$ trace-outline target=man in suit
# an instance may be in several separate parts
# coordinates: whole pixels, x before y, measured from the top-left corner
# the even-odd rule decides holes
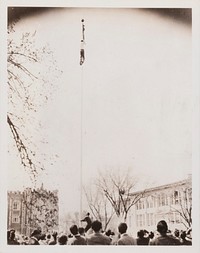
[[[137,243],[135,239],[127,234],[126,231],[127,233],[127,224],[125,223],[120,223],[118,227],[118,230],[120,234],[121,235],[119,240],[117,241],[117,245],[136,245]]]
[[[97,220],[93,222],[92,223],[91,227],[94,232],[94,233],[87,238],[87,244],[90,245],[110,245],[111,241],[109,237],[105,235],[104,236],[101,232],[102,227],[102,223],[99,221]]]

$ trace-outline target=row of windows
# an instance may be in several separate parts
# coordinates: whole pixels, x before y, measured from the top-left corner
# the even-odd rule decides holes
[[[155,215],[152,213],[148,213],[150,214],[143,214],[137,215],[136,219],[136,223],[137,227],[150,226],[155,225]]]
[[[145,199],[141,199],[137,202],[136,207],[137,210],[141,209],[150,208],[158,207],[163,206],[175,205],[179,203],[180,199],[179,193],[178,191],[174,191],[170,196],[164,193],[162,193],[156,196],[157,197],[151,196],[150,196]]]
[[[157,215],[152,213],[142,214],[136,215],[136,226],[141,228],[144,227],[156,225],[159,219],[160,220],[165,219],[169,224],[178,223],[182,222],[181,221],[181,218],[179,213],[174,213],[176,212],[172,213]]]

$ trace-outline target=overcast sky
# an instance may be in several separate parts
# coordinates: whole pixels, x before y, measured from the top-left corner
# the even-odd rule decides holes
[[[40,13],[22,18],[16,25],[13,38],[18,39],[23,32],[32,32],[37,31],[36,37],[40,46],[48,42],[52,49],[59,66],[64,72],[58,80],[57,89],[50,102],[34,115],[41,119],[44,126],[40,133],[45,135],[49,144],[45,146],[38,144],[41,150],[50,153],[56,154],[58,158],[53,165],[47,162],[45,174],[41,175],[39,182],[44,182],[44,186],[51,189],[58,188],[60,193],[62,206],[66,210],[79,210],[81,139],[82,131],[82,161],[83,183],[87,184],[98,174],[98,170],[131,168],[132,172],[140,176],[141,180],[147,178],[159,184],[171,182],[185,178],[192,168],[192,47],[191,26],[179,19],[171,18],[161,13],[135,9],[81,9],[67,8]],[[16,158],[16,152],[14,148],[9,157],[8,189],[19,189],[30,184],[28,178],[20,166],[20,162]],[[85,18],[86,59],[82,68],[79,64],[79,56],[81,33],[81,18]],[[83,85],[82,105],[81,109],[81,85]],[[82,129],[81,126],[81,110],[82,112]]]

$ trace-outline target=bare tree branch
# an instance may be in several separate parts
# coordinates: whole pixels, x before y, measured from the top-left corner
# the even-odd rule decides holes
[[[98,187],[97,187],[94,189],[91,188],[91,185],[90,188],[84,188],[84,192],[86,197],[89,208],[93,216],[97,219],[102,222],[103,226],[103,228],[105,231],[112,218],[114,214],[114,210],[113,210],[111,205],[108,212],[108,202],[104,195],[100,192]]]
[[[55,59],[54,61],[53,53],[46,45],[41,48],[36,47],[36,31],[32,34],[28,32],[24,33],[19,42],[12,37],[15,32],[14,27],[17,21],[8,25],[8,38],[7,65],[8,79],[7,83],[8,87],[8,109],[7,122],[11,131],[12,136],[17,148],[21,163],[28,173],[30,171],[30,176],[33,181],[35,181],[39,170],[44,170],[44,164],[39,160],[35,150],[32,144],[32,136],[28,135],[28,124],[35,124],[35,130],[40,131],[40,122],[37,122],[37,116],[34,117],[33,112],[36,113],[38,108],[47,102],[52,93],[55,81],[59,77],[62,72],[57,67]],[[45,64],[41,65],[44,61]]]
[[[136,183],[136,179],[131,177],[130,174],[129,170],[123,172],[122,175],[119,172],[117,175],[111,172],[107,172],[104,174],[100,173],[99,178],[96,183],[110,203],[115,211],[116,215],[119,217],[121,216],[126,220],[128,213],[133,205],[134,205],[144,196],[144,192],[141,192],[135,195],[131,195],[135,191]]]

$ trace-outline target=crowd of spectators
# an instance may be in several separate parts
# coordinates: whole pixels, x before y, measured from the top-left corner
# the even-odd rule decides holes
[[[177,229],[173,232],[169,230],[166,221],[162,220],[158,222],[156,230],[154,232],[150,232],[144,229],[137,232],[137,237],[135,238],[127,233],[128,228],[126,223],[120,223],[118,227],[118,233],[114,233],[109,229],[106,231],[102,231],[102,224],[99,220],[94,220],[91,224],[90,228],[85,231],[84,227],[79,227],[75,224],[71,226],[69,230],[69,234],[59,234],[55,232],[51,234],[43,234],[41,230],[37,229],[31,233],[30,237],[22,236],[20,237],[15,235],[15,230],[12,229],[7,232],[7,241],[9,245],[192,245],[192,229],[188,229],[187,231],[177,230]]]

